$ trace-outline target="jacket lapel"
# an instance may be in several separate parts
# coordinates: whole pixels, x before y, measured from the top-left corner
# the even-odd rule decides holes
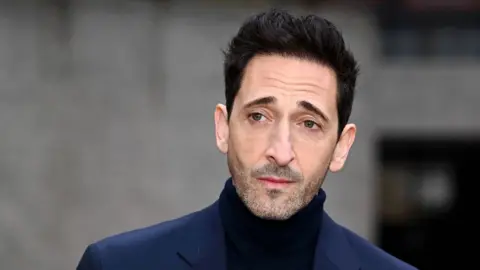
[[[226,251],[224,235],[224,231],[221,222],[218,209],[218,201],[212,205],[205,209],[192,215],[193,220],[188,221],[186,227],[182,231],[183,235],[180,235],[178,251],[177,255],[190,269],[199,270],[226,270]]]
[[[360,270],[360,264],[356,254],[350,245],[343,230],[344,230],[341,226],[337,224],[324,212],[323,214],[321,231],[319,235],[315,253],[314,266],[314,270]]]

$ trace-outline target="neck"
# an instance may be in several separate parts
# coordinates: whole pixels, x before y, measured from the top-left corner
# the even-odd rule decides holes
[[[252,214],[239,197],[232,183],[231,178],[226,182],[225,187],[220,196],[220,213],[222,221],[227,237],[241,252],[252,253],[274,252],[278,253],[284,251],[289,253],[295,250],[316,246],[317,236],[320,229],[323,206],[325,199],[325,194],[322,189],[312,200],[309,204],[287,220],[264,220]]]

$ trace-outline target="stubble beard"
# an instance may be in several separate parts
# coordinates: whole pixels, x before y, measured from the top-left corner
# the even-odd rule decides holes
[[[270,220],[286,220],[290,218],[303,208],[310,203],[310,202],[318,192],[323,181],[324,177],[315,181],[306,181],[298,173],[294,176],[298,182],[294,184],[300,187],[287,193],[279,189],[274,189],[266,190],[257,182],[258,180],[253,176],[260,171],[247,168],[239,161],[237,157],[227,154],[227,160],[228,166],[237,194],[251,213],[260,218]],[[263,171],[269,170],[278,172],[283,170],[295,174],[291,171],[282,169],[270,164],[269,166],[265,166]],[[286,172],[279,176],[285,177]],[[277,167],[276,171],[273,167]],[[302,185],[306,183],[306,187]]]

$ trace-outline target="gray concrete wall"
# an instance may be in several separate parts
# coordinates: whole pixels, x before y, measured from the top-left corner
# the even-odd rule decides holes
[[[64,40],[53,10],[13,9],[0,9],[0,181],[0,265],[2,269],[73,269],[87,244],[108,235],[144,226],[185,214],[209,204],[216,199],[227,175],[225,158],[214,148],[213,111],[215,103],[223,101],[222,63],[221,50],[245,16],[254,9],[206,9],[178,4],[158,14],[147,2],[134,2],[127,6],[99,5],[77,5],[74,10],[69,38]],[[358,124],[359,133],[346,168],[342,173],[329,176],[326,186],[328,195],[327,208],[338,221],[367,238],[375,240],[375,159],[372,147],[376,137],[386,131],[432,132],[440,129],[454,134],[479,131],[480,123],[475,116],[480,115],[480,92],[474,88],[480,69],[479,63],[458,63],[414,65],[383,65],[378,60],[375,28],[367,12],[330,8],[318,12],[330,18],[342,28],[347,40],[361,61],[363,69],[352,120]]]

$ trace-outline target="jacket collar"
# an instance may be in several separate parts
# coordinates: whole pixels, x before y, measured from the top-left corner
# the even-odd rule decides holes
[[[333,221],[324,210],[323,214],[322,229],[318,237],[314,262],[314,270],[332,269],[339,270],[357,270],[361,269],[359,260],[356,253],[349,243],[343,227]]]
[[[179,244],[177,255],[188,265],[193,269],[198,270],[226,270],[226,253],[224,232],[219,213],[218,200],[214,204],[194,214],[192,220],[188,222],[182,230],[179,230],[177,243]]]
[[[196,213],[177,236],[178,250],[177,254],[182,261],[192,269],[197,270],[226,270],[227,265],[226,260],[226,252],[224,232],[219,213],[218,201],[207,208]],[[350,245],[344,231],[345,229],[336,223],[323,211],[322,229],[318,237],[314,261],[314,270],[360,270],[360,264],[355,252]]]

